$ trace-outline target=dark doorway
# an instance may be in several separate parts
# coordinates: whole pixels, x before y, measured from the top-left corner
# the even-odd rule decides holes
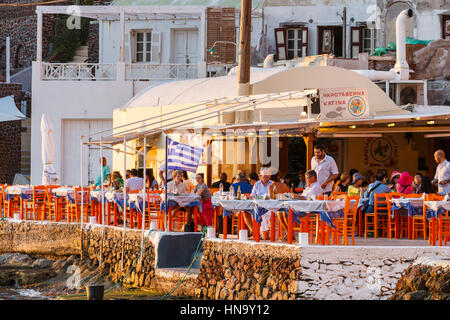
[[[288,174],[293,178],[294,186],[298,185],[298,179],[297,172],[301,169],[306,169],[306,145],[302,137],[296,137],[294,138],[289,138],[288,142],[289,146],[288,159]]]
[[[319,26],[318,29],[318,54],[329,54],[333,53],[337,57],[343,57],[343,26]]]

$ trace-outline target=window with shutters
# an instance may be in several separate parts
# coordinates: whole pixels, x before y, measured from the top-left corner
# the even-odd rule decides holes
[[[161,32],[156,31],[152,30],[132,30],[130,33],[130,40],[131,44],[130,49],[131,63],[153,63],[160,64],[160,52]]]
[[[278,60],[289,60],[298,57],[302,57],[307,56],[308,52],[308,28],[301,25],[290,25],[282,24],[282,27],[275,29],[275,38],[277,49],[277,56]]]
[[[302,31],[301,29],[293,28],[288,28],[287,31],[287,59],[292,59],[296,57],[301,57],[302,55]]]
[[[135,47],[135,61],[138,62],[151,62],[151,31],[147,31],[143,32],[139,31],[140,32],[136,32],[136,36],[135,38],[136,42]]]
[[[362,37],[363,35],[362,44],[362,52],[366,52],[371,53],[375,50],[376,44],[376,30],[373,28],[362,28]]]

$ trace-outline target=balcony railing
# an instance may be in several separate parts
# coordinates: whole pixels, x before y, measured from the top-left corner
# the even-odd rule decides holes
[[[44,71],[43,80],[74,80],[72,81],[81,80],[96,80],[100,81],[111,80],[116,80],[116,64],[81,63],[44,63]]]
[[[126,64],[126,80],[174,80],[193,79],[198,78],[198,69],[196,64],[159,64],[137,63],[132,64]]]

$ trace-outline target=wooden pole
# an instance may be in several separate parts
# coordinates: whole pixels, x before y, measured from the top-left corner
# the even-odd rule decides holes
[[[251,36],[251,20],[252,0],[241,0],[240,25],[239,51],[238,68],[238,85],[237,96],[245,96],[250,94],[250,58]]]
[[[311,159],[313,158],[314,154],[314,134],[312,133],[307,133],[307,134],[303,136],[304,141],[306,145],[306,171],[312,170],[311,169]]]

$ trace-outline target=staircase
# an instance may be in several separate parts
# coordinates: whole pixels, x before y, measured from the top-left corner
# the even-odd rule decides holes
[[[25,177],[29,179],[30,178],[31,164],[31,120],[32,119],[28,118],[27,119],[22,121],[22,128],[24,128],[21,137],[21,172]]]
[[[88,46],[86,45],[84,46],[82,46],[78,47],[73,58],[72,59],[71,63],[84,63],[88,61]]]

